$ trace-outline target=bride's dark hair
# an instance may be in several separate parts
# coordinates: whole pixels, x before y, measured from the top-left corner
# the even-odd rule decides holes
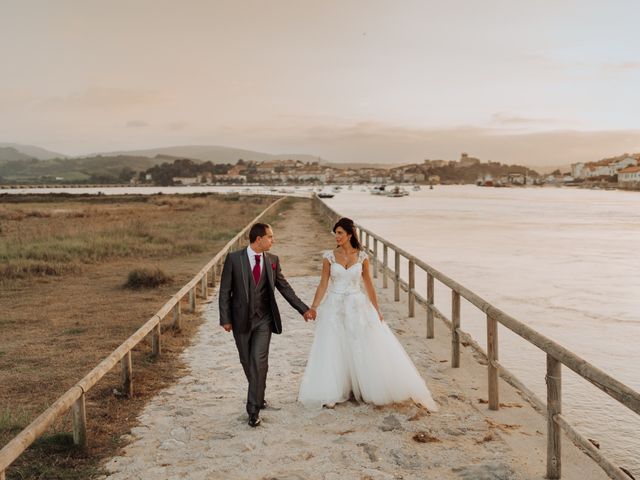
[[[338,220],[334,226],[332,230],[335,233],[338,227],[341,227],[346,233],[351,235],[350,242],[352,247],[358,250],[362,250],[362,246],[359,240],[354,224],[353,220],[343,217]]]

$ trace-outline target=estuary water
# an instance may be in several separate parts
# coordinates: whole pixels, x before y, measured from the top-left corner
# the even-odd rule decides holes
[[[473,186],[436,186],[433,190],[423,189],[401,198],[375,196],[359,189],[344,191],[325,201],[328,205],[416,256],[527,325],[554,340],[637,391],[640,387],[640,259],[637,246],[640,242],[640,193],[562,188],[485,188]],[[563,371],[563,412],[580,432],[599,442],[603,451],[618,464],[640,476],[640,418],[565,367]],[[499,361],[546,402],[545,354],[500,325]],[[483,345],[487,345],[485,315],[462,298],[461,326]],[[435,305],[450,318],[451,310],[451,291],[436,281]],[[416,287],[426,295],[426,274],[417,268]],[[401,265],[402,276],[406,278],[406,264]]]

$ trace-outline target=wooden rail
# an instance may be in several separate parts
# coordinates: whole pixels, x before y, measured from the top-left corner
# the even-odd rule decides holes
[[[426,307],[427,338],[434,338],[433,318],[438,316],[451,329],[451,363],[454,368],[460,368],[460,345],[462,341],[466,342],[487,360],[488,370],[488,408],[496,411],[499,407],[499,393],[498,376],[516,387],[533,406],[547,417],[547,464],[546,479],[561,479],[561,429],[565,431],[569,438],[589,456],[612,478],[618,480],[629,480],[627,474],[608,459],[583,436],[574,429],[562,415],[561,392],[561,366],[566,366],[629,409],[640,415],[640,394],[560,345],[497,308],[473,292],[406,251],[358,224],[356,229],[367,252],[371,256],[375,255],[371,263],[376,271],[378,266],[377,249],[378,242],[382,243],[384,255],[381,267],[385,279],[389,272],[394,282],[394,299],[399,302],[401,289],[408,293],[408,316],[412,318],[415,314],[414,301]],[[498,361],[498,322],[547,354],[546,382],[547,386],[547,400],[546,404],[504,367]],[[468,334],[461,329],[460,306],[461,297],[486,314],[487,338],[487,352]],[[451,320],[437,309],[434,303],[434,279],[451,289],[452,294]],[[427,294],[424,298],[415,289],[415,266],[427,273]],[[334,222],[341,216],[315,196],[314,201],[318,209]],[[400,261],[402,256],[408,261],[408,282],[400,278]],[[390,248],[394,253],[394,270],[389,269],[387,252]],[[369,249],[370,239],[374,240],[375,252]]]
[[[131,336],[84,377],[73,386],[0,450],[0,480],[4,480],[6,469],[38,438],[61,416],[72,408],[73,442],[83,448],[87,447],[88,437],[86,422],[85,394],[120,361],[122,372],[122,391],[131,398],[133,392],[131,350],[141,342],[148,334],[152,334],[152,354],[158,357],[161,353],[161,322],[172,312],[172,326],[179,329],[181,316],[180,303],[188,294],[190,310],[195,311],[196,287],[200,283],[201,297],[206,299],[207,285],[216,286],[216,275],[227,253],[244,245],[244,239],[252,224],[258,221],[275,208],[285,197],[275,201],[234,237],[184,286],[155,314]]]

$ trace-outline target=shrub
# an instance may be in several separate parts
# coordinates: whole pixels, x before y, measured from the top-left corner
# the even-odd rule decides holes
[[[127,281],[123,287],[131,289],[150,288],[155,288],[162,285],[170,283],[173,280],[161,270],[158,268],[155,269],[139,268],[129,272]]]

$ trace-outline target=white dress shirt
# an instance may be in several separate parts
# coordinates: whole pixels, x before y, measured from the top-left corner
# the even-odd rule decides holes
[[[265,262],[264,254],[260,254],[252,250],[250,246],[247,247],[247,252],[249,260],[250,266],[250,271],[252,272],[256,262],[255,256],[258,255],[262,257],[260,261],[260,272],[261,276],[264,270],[264,260]]]

